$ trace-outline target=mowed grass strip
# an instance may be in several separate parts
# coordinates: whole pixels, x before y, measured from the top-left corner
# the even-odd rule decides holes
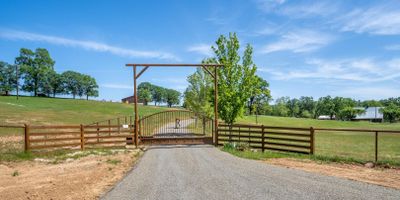
[[[400,123],[382,123],[360,122],[321,120],[283,117],[263,116],[258,116],[258,124],[270,126],[302,127],[306,128],[310,127],[319,128],[339,128],[362,129],[398,130],[399,133],[379,133],[378,144],[378,161],[385,163],[400,163],[400,127]],[[315,131],[315,155],[329,159],[335,159],[339,158],[344,159],[357,160],[361,162],[372,161],[374,160],[375,152],[375,133],[367,132],[355,132],[325,131]],[[238,121],[238,123],[255,124],[256,120],[255,116],[246,116]]]

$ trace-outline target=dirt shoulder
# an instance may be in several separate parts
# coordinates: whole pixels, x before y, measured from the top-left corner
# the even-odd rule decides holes
[[[110,188],[125,175],[126,172],[132,168],[133,164],[142,153],[138,150],[124,150],[108,155],[90,155],[76,159],[67,159],[60,163],[54,164],[46,160],[37,159],[34,161],[13,162],[7,163],[0,163],[0,199],[92,199],[96,199]]]
[[[284,166],[290,168],[301,169],[310,172],[315,172],[321,174],[338,177],[345,178],[353,180],[360,181],[383,186],[400,189],[400,169],[373,168],[368,168],[362,165],[345,164],[337,163],[318,163],[314,161],[310,160],[303,160],[288,158],[279,158],[275,159],[269,159],[264,162],[275,165]]]

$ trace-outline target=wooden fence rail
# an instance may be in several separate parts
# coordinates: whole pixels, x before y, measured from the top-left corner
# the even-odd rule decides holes
[[[261,149],[262,151],[269,150],[292,152],[306,154],[314,154],[314,130],[315,129],[311,128],[278,127],[259,125],[255,125],[237,124],[231,125],[223,124],[219,124],[218,133],[218,145],[222,145],[226,143],[234,142],[243,143],[247,143],[252,148]]]
[[[121,147],[127,144],[133,144],[133,138],[134,128],[132,124],[102,125],[95,124],[93,125],[49,125],[33,126],[26,124],[21,128],[24,128],[25,151],[44,149],[64,148],[85,150],[85,148],[106,147]]]
[[[370,133],[374,134],[374,158],[376,163],[378,161],[378,157],[379,147],[378,148],[379,133],[400,134],[400,130],[367,129],[330,128],[316,128],[312,127],[308,128],[290,127],[267,126],[261,125],[235,124],[234,125],[220,124],[218,130],[218,145],[222,145],[227,142],[241,142],[248,143],[250,147],[264,150],[267,149],[272,150],[294,152],[296,153],[315,154],[315,136],[319,131],[330,132],[351,132]]]

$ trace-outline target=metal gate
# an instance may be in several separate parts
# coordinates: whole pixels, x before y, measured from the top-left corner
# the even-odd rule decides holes
[[[146,144],[211,144],[212,142],[214,127],[213,119],[210,118],[191,111],[183,110],[169,110],[149,115],[139,119],[139,138],[141,143]]]

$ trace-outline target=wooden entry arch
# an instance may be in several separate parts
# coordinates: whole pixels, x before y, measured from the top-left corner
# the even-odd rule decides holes
[[[214,84],[214,126],[215,130],[214,139],[214,145],[218,145],[218,80],[217,67],[222,67],[225,65],[219,64],[142,64],[144,63],[140,64],[135,63],[137,64],[126,64],[126,67],[132,67],[133,69],[134,81],[134,114],[135,112],[134,118],[135,130],[134,128],[135,140],[135,145],[138,146],[138,124],[139,120],[137,107],[137,79],[150,67],[202,67],[212,78],[213,76]],[[137,74],[137,67],[143,67],[141,71]],[[213,73],[207,68],[209,67],[213,67],[214,69],[214,73]]]

